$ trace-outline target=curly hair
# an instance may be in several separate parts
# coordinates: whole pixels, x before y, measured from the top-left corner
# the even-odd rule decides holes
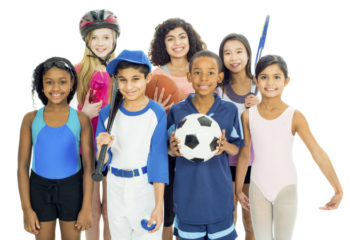
[[[45,106],[48,102],[48,98],[45,95],[43,91],[43,76],[47,71],[53,67],[56,67],[66,71],[70,74],[71,78],[75,80],[71,91],[67,97],[67,103],[69,104],[73,97],[75,93],[77,86],[77,74],[71,62],[65,58],[57,57],[52,57],[41,63],[36,67],[33,73],[32,90],[32,97],[34,97],[34,92],[36,92],[39,98]]]
[[[178,27],[182,27],[186,32],[188,36],[189,42],[189,51],[187,54],[187,60],[190,61],[191,57],[197,52],[201,50],[206,49],[206,44],[202,41],[200,36],[194,29],[191,24],[188,23],[182,19],[178,18],[171,18],[156,26],[154,36],[149,49],[148,55],[151,62],[154,66],[160,66],[164,65],[170,61],[170,57],[166,49],[165,42],[165,36],[172,30]]]

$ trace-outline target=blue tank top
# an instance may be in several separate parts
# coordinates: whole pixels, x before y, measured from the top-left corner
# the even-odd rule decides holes
[[[68,120],[65,125],[58,127],[51,127],[46,124],[43,117],[44,107],[38,110],[32,124],[32,138],[33,148],[32,171],[45,178],[52,179],[62,179],[76,174],[81,168],[81,162],[79,153],[81,128],[78,116],[77,111],[72,108],[69,109],[69,115]]]

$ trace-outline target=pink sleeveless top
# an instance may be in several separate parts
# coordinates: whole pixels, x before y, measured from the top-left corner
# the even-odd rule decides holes
[[[169,76],[175,82],[177,86],[180,91],[180,98],[181,100],[186,99],[188,95],[195,92],[192,86],[192,83],[188,81],[187,77],[186,76],[182,77],[177,77],[170,75],[170,73],[167,69],[165,65],[161,67],[157,67],[152,73],[153,74],[161,74]]]
[[[257,105],[249,109],[249,124],[252,143],[255,154],[255,158],[252,165],[251,176],[251,180],[256,184],[267,200],[273,202],[276,198],[279,192],[284,188],[289,185],[297,183],[297,178],[295,166],[292,157],[292,152],[294,137],[292,134],[292,121],[295,110],[291,107],[289,107],[278,117],[272,120],[265,119],[259,114]]]

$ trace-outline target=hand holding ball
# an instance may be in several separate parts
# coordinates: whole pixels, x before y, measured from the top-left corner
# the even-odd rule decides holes
[[[176,127],[175,137],[179,139],[180,143],[179,142],[180,147],[179,152],[187,159],[194,162],[201,162],[206,161],[212,158],[218,151],[218,142],[222,136],[222,132],[218,123],[213,119],[207,115],[197,113],[199,114],[191,114],[183,118]]]
[[[149,228],[147,225],[149,220],[147,219],[149,218],[143,218],[141,221],[141,225],[145,230],[149,231],[154,229],[156,225],[155,220]]]

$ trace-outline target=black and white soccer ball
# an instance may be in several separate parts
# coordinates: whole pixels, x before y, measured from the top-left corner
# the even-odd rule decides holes
[[[177,124],[175,133],[175,137],[180,140],[180,148],[179,150],[183,157],[191,161],[195,162],[199,162],[206,161],[213,157],[217,152],[218,141],[222,134],[219,124],[215,120],[208,116],[200,113],[192,114],[185,117]]]

